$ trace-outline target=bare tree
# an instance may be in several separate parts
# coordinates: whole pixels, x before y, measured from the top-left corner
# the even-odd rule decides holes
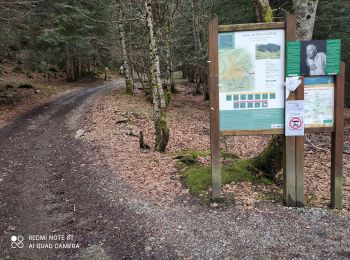
[[[200,38],[201,26],[202,8],[202,0],[192,0],[191,3],[192,8],[193,24],[193,32],[195,47],[195,52],[197,53],[199,49],[200,51],[202,48],[202,43]]]
[[[155,150],[162,152],[164,152],[168,142],[169,138],[169,130],[167,125],[166,108],[166,101],[165,94],[163,90],[161,77],[160,66],[159,54],[156,37],[154,30],[154,20],[152,11],[152,7],[151,3],[147,0],[145,0],[144,3],[146,14],[146,19],[149,36],[149,52],[151,67],[152,92],[153,96],[154,116],[154,122],[155,126],[156,134]]]
[[[125,78],[126,88],[126,93],[131,94],[133,94],[134,84],[133,78],[132,67],[130,63],[129,57],[126,44],[126,39],[124,27],[124,12],[123,1],[119,0],[121,1],[116,0],[118,5],[118,1],[119,3],[119,18],[118,23],[120,39],[122,49],[123,65],[123,73]]]

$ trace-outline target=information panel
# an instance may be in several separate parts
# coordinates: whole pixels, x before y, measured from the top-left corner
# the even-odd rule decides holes
[[[340,73],[341,44],[341,40],[335,39],[333,40],[325,40],[303,41],[296,41],[287,43],[287,76],[300,76],[298,75],[309,76],[336,75]]]
[[[305,111],[305,126],[308,128],[331,127],[334,125],[334,83],[335,81],[333,76],[325,76],[321,77],[305,77],[304,82],[304,89]]]
[[[220,119],[220,131],[239,130],[268,130],[284,127],[284,77],[285,55],[285,33],[283,29],[229,32],[219,33],[218,41],[219,49],[219,97]]]

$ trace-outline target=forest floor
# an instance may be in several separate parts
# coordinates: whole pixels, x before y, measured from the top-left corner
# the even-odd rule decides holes
[[[183,187],[176,157],[186,152],[190,153],[199,153],[198,160],[204,165],[210,165],[210,150],[209,133],[208,102],[204,101],[202,96],[192,96],[190,84],[178,85],[179,94],[173,95],[168,111],[169,126],[171,134],[166,153],[162,154],[151,151],[145,151],[139,148],[139,131],[143,132],[147,144],[154,148],[154,128],[152,118],[152,105],[145,100],[142,90],[132,97],[124,94],[122,89],[112,93],[94,105],[89,116],[86,121],[87,132],[85,138],[93,143],[103,145],[103,151],[111,166],[120,171],[119,177],[146,196],[152,198],[172,201],[180,195],[189,194],[188,190]],[[307,134],[305,144],[305,193],[307,206],[328,208],[330,201],[330,158],[331,140],[330,134]],[[282,183],[264,185],[264,184],[245,182],[237,182],[223,186],[223,196],[227,198],[233,198],[236,204],[251,206],[260,201],[269,201],[282,202]],[[223,150],[244,159],[254,158],[266,147],[271,135],[270,136],[227,137],[221,143]],[[350,208],[350,126],[346,122],[344,149],[344,172],[343,192],[344,212]],[[209,191],[208,190],[198,195],[205,197]],[[349,110],[346,110],[346,119],[350,118]]]
[[[265,185],[246,182],[233,183],[224,187],[224,203],[204,203],[200,196],[193,196],[184,185],[177,164],[176,155],[185,150],[209,151],[208,103],[202,100],[202,96],[191,96],[186,85],[179,86],[180,93],[173,97],[168,116],[171,136],[167,152],[163,154],[139,148],[138,133],[143,130],[146,143],[153,147],[152,107],[140,91],[133,96],[124,95],[122,79],[88,88],[79,88],[63,94],[25,114],[10,120],[0,130],[1,147],[0,154],[0,233],[0,259],[235,259],[281,259],[290,258],[313,259],[328,258],[345,259],[350,257],[350,219],[346,209],[339,211],[327,209],[329,180],[328,166],[329,148],[327,137],[317,136],[308,137],[314,146],[306,144],[306,186],[306,195],[311,196],[309,204],[319,207],[301,209],[284,207],[279,199],[280,185]],[[258,154],[268,142],[269,137],[236,137],[227,139],[223,146],[226,150],[243,158],[251,158]],[[349,209],[349,158],[344,154],[344,206]],[[13,235],[24,237],[24,248],[11,248],[11,239]],[[79,248],[64,249],[54,248],[62,244],[79,244]],[[72,240],[51,241],[49,235],[61,235]],[[197,159],[204,164],[208,164],[209,157],[205,153]],[[346,150],[349,143],[347,131],[346,140]],[[51,243],[53,248],[44,248]]]

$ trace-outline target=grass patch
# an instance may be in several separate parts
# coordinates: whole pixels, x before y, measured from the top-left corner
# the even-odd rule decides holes
[[[203,157],[208,156],[210,155],[210,151],[194,150],[183,150],[183,151],[175,153],[174,155],[178,155],[176,156],[179,157],[186,155],[191,155],[195,157]]]
[[[198,194],[203,191],[207,189],[210,186],[211,182],[211,170],[209,166],[197,165],[186,169],[183,173],[183,180],[185,184],[193,194]]]
[[[208,165],[203,165],[198,162],[197,157],[200,156],[208,156],[210,152],[204,151],[184,151],[175,158],[178,159],[177,167],[182,173],[182,178],[184,183],[189,189],[193,194],[198,194],[206,190],[210,187],[211,183],[211,167]],[[252,164],[252,160],[243,160],[232,154],[228,153],[222,153],[222,157],[231,161],[233,163],[230,165],[222,165],[222,185],[229,184],[235,182],[245,182],[258,183],[262,184],[269,185],[273,184],[273,181],[263,177],[258,177],[251,173],[250,169],[254,168]]]
[[[206,190],[210,187],[211,183],[211,167],[203,165],[195,165],[184,170],[182,176],[185,184],[193,194],[198,194]],[[271,185],[272,181],[265,178],[258,178],[246,170],[245,166],[250,163],[245,160],[241,160],[236,163],[236,165],[231,167],[227,166],[222,166],[222,185],[229,184],[235,182],[244,182],[259,183],[267,185]]]

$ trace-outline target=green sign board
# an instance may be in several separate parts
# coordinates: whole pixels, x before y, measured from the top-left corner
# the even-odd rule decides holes
[[[287,45],[287,52],[286,56],[287,62],[286,68],[288,77],[289,76],[299,76],[300,74],[300,49],[301,43],[300,41],[297,41],[293,42],[288,42]]]
[[[334,40],[326,40],[304,41],[296,41],[287,43],[287,58],[286,72],[287,76],[313,76],[336,75],[340,73],[341,45],[341,40],[336,39]]]

